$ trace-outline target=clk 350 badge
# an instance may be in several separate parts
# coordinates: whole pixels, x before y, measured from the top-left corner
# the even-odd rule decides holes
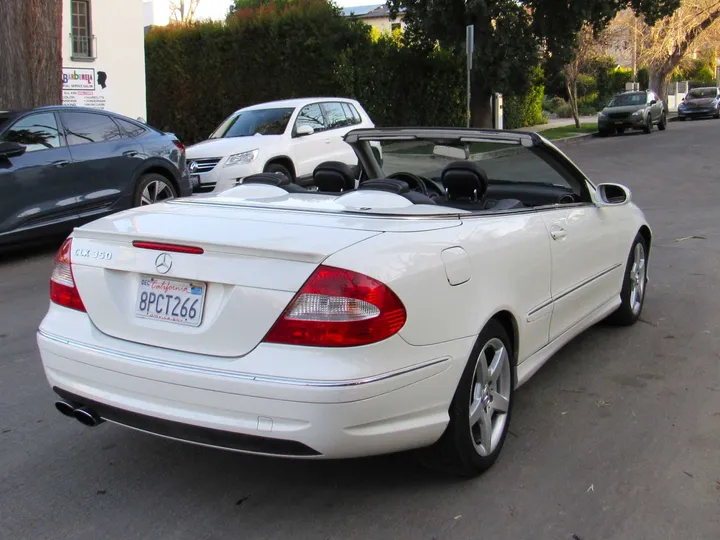
[[[76,249],[74,252],[74,256],[94,259],[107,260],[112,260],[112,253],[110,252],[99,251],[84,249]]]

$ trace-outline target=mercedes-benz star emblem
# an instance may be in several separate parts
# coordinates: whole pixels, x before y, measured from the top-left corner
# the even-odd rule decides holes
[[[156,259],[155,263],[157,272],[161,274],[165,274],[171,270],[172,266],[172,259],[170,255],[166,253],[161,253]]]
[[[197,162],[193,161],[189,163],[188,168],[191,173],[195,173],[197,171],[198,167],[198,166]]]

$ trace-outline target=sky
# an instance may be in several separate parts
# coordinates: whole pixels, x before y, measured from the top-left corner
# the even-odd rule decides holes
[[[209,18],[219,20],[224,18],[230,5],[232,4],[232,0],[200,0],[196,14],[196,18],[202,19]],[[341,7],[352,7],[379,4],[383,3],[383,0],[334,0]]]

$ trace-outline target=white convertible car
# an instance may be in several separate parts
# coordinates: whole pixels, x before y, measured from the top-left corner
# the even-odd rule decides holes
[[[419,449],[424,462],[464,475],[476,475],[491,466],[501,450],[508,429],[515,391],[570,339],[603,319],[628,326],[639,318],[645,296],[651,232],[641,211],[630,200],[630,191],[617,184],[594,185],[558,149],[537,134],[459,129],[362,129],[345,136],[360,160],[359,178],[343,163],[322,163],[313,174],[318,191],[308,191],[273,173],[256,174],[228,191],[137,208],[78,227],[57,254],[51,280],[49,312],[39,327],[38,342],[48,382],[59,397],[56,409],[90,427],[108,421],[164,437],[242,452],[297,458],[345,458]],[[382,145],[382,164],[371,147]]]

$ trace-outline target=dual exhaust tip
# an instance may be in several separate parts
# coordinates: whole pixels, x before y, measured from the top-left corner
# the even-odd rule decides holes
[[[104,422],[102,418],[90,408],[82,406],[63,400],[55,401],[55,408],[62,414],[68,417],[74,418],[82,424],[89,427],[94,427]]]

